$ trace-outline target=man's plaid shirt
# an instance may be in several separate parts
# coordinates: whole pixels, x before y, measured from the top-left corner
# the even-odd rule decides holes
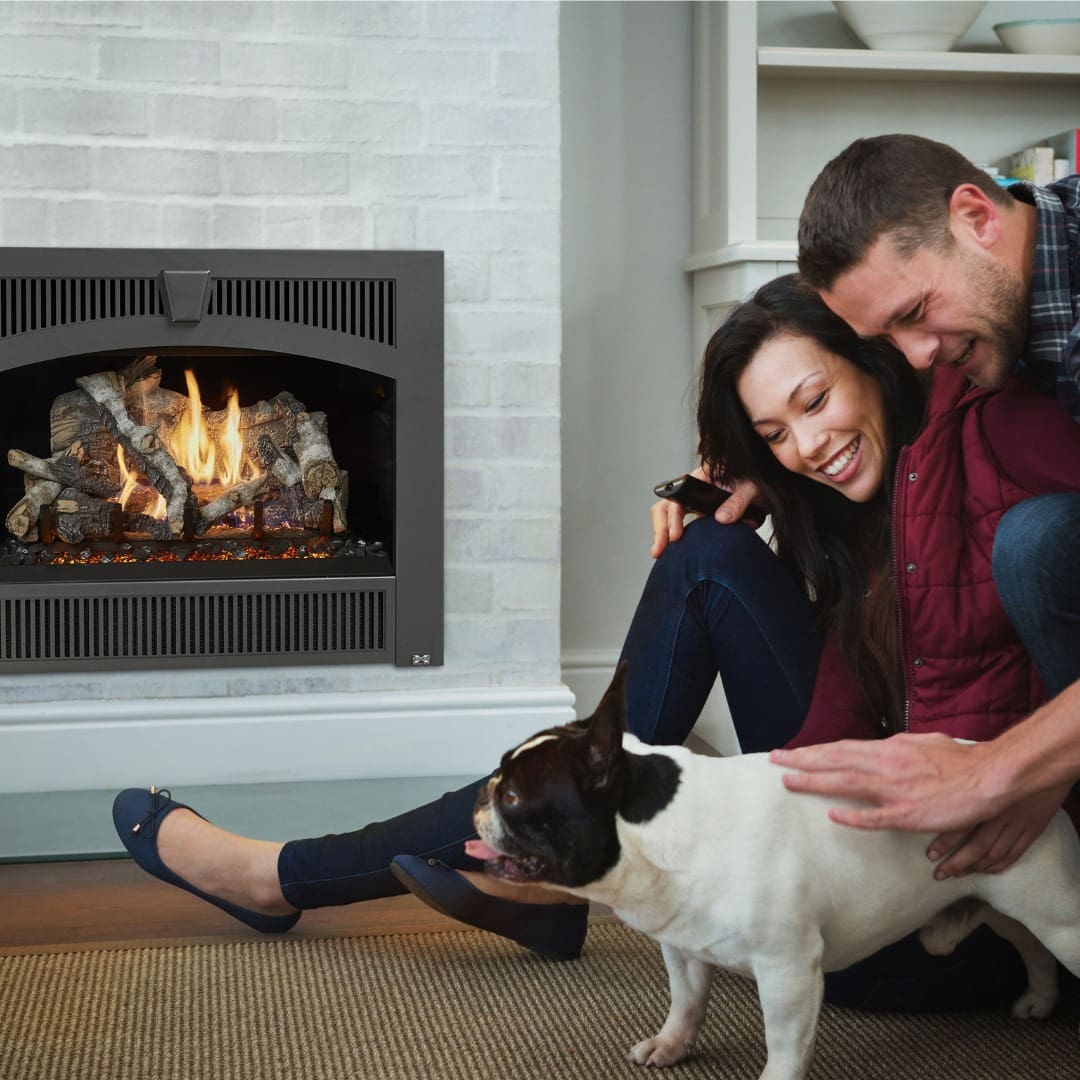
[[[1029,340],[1019,368],[1047,391],[1054,391],[1075,421],[1080,422],[1080,175],[1074,175],[1042,188],[1027,183],[1014,185],[1009,190],[1023,201],[1034,203],[1037,213],[1036,246],[1032,272]]]

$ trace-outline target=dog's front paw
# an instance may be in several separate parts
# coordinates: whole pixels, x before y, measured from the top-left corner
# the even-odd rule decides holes
[[[630,1059],[637,1064],[653,1067],[665,1067],[675,1065],[686,1057],[689,1049],[684,1042],[668,1039],[662,1039],[659,1035],[649,1039],[644,1040],[633,1047],[629,1055]]]

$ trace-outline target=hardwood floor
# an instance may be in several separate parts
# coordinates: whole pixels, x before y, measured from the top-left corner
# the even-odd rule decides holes
[[[257,934],[194,896],[151,878],[128,859],[0,865],[0,954],[173,944],[250,940]],[[455,924],[408,895],[360,904],[308,912],[290,934],[326,936],[405,933],[453,928]]]
[[[261,936],[199,899],[150,877],[128,859],[112,860],[0,864],[0,956],[38,953],[259,940]],[[307,912],[288,936],[363,936],[461,930],[461,924],[439,914],[409,895]],[[593,919],[611,919],[611,914],[597,913]]]

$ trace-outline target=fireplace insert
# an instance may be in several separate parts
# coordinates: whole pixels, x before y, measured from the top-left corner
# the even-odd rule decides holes
[[[0,671],[95,670],[176,666],[384,661],[416,667],[443,663],[443,424],[442,255],[438,252],[85,250],[0,248],[0,399],[7,465],[0,470],[0,511],[7,515],[0,550]]]

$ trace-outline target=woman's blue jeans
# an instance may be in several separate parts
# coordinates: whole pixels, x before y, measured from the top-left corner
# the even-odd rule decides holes
[[[654,564],[633,619],[622,655],[629,661],[627,691],[628,727],[648,743],[681,744],[693,727],[717,675],[722,674],[744,749],[763,750],[782,744],[798,730],[809,702],[822,641],[808,604],[767,546],[748,528],[700,520]],[[387,821],[373,823],[354,832],[286,843],[279,860],[279,876],[285,897],[297,908],[332,906],[404,892],[388,865],[398,853],[435,857],[459,869],[482,869],[481,864],[464,854],[464,842],[473,837],[472,812],[481,779],[432,802]]]
[[[823,639],[807,599],[765,543],[748,527],[699,519],[654,563],[630,626],[622,654],[627,661],[627,717],[629,729],[649,744],[681,744],[690,732],[719,674],[743,752],[765,751],[789,741],[802,725],[812,694]],[[389,870],[390,859],[401,853],[437,858],[459,869],[481,869],[481,864],[464,854],[464,843],[475,836],[471,816],[481,779],[424,806],[350,833],[288,842],[280,853],[279,876],[284,897],[298,909],[343,904],[404,892]],[[931,958],[910,938],[827,980],[827,999],[851,1006],[895,1010],[941,1010],[982,1006],[1019,992],[1017,955],[994,935],[977,933],[950,958]]]

